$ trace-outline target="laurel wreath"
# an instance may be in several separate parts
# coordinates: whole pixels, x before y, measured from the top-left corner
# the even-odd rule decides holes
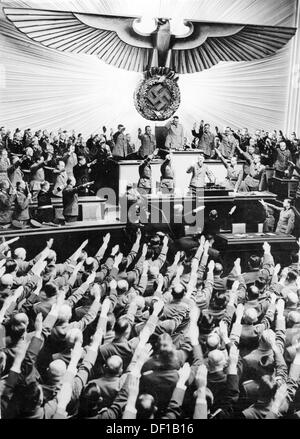
[[[167,78],[162,83],[168,90],[172,98],[172,103],[166,109],[159,111],[155,110],[149,102],[147,98],[148,93],[151,88],[159,82],[161,75],[155,75],[157,76],[144,79],[140,82],[135,92],[134,97],[134,101],[136,109],[145,119],[153,121],[163,121],[168,119],[178,110],[180,103],[181,98],[180,94],[180,90],[176,80]]]

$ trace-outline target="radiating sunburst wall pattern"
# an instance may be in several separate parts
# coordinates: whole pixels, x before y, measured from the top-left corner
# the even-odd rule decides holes
[[[108,65],[93,56],[61,53],[33,42],[7,21],[1,11],[0,62],[0,124],[12,128],[21,128],[74,129],[87,135],[99,131],[104,124],[108,129],[115,128],[118,123],[124,123],[136,142],[137,128],[146,126],[147,122],[136,113],[133,103],[133,92],[142,75],[132,72],[124,71]],[[221,127],[227,124],[235,128],[247,126],[252,130],[262,127],[266,129],[284,128],[288,91],[288,83],[291,66],[290,61],[292,42],[273,56],[259,61],[235,63],[221,63],[209,70],[198,73],[179,76],[182,95],[182,104],[178,113],[182,119],[188,135],[193,122],[203,119]],[[291,26],[295,24],[296,0],[135,0],[103,0],[67,1],[57,0],[35,1],[22,1],[14,0],[0,4],[11,7],[26,7],[84,12],[153,16],[165,16],[177,19],[189,18],[242,23]]]

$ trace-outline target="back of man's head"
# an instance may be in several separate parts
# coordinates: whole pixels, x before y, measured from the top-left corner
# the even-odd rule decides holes
[[[217,349],[210,351],[208,355],[208,366],[209,372],[222,371],[225,365],[225,358],[223,352]]]
[[[267,349],[270,349],[273,343],[275,342],[276,336],[273,330],[269,329],[265,329],[262,333],[260,337],[259,342],[260,347]]]
[[[129,286],[127,281],[122,279],[117,282],[117,290],[118,294],[123,295],[121,294],[125,294],[128,291],[129,287]]]
[[[23,248],[18,248],[14,250],[14,258],[16,259],[25,260],[26,258],[26,250]]]
[[[1,277],[0,282],[1,286],[4,287],[12,287],[14,280],[13,276],[10,274],[5,274]]]
[[[129,329],[129,323],[128,319],[125,316],[121,316],[116,322],[114,327],[116,336],[125,336]]]
[[[155,400],[153,396],[149,394],[142,394],[138,397],[136,405],[137,413],[137,419],[149,419],[153,418],[157,410],[157,408],[155,405]]]
[[[218,263],[215,263],[214,271],[213,272],[214,276],[219,276],[221,275],[223,271],[223,267],[222,264],[221,264],[217,262]]]
[[[123,371],[123,361],[121,357],[117,355],[113,355],[107,359],[106,366],[106,371],[107,375],[112,376],[121,376]]]
[[[293,271],[295,270],[290,270],[288,273],[286,278],[286,282],[290,284],[296,282],[298,276],[297,272]]]
[[[45,294],[47,298],[50,298],[56,296],[58,293],[58,286],[53,282],[50,282],[46,283],[43,289]]]
[[[116,321],[116,316],[115,318],[114,312],[113,314],[112,312],[108,314],[107,319],[107,331],[109,331],[113,329],[115,325]]]
[[[59,359],[53,361],[49,364],[48,371],[48,376],[51,381],[60,382],[63,377],[67,369],[66,364],[63,360]]]
[[[244,323],[247,324],[251,325],[256,323],[258,319],[258,314],[255,308],[249,308],[245,310],[244,315]]]
[[[183,298],[185,294],[186,288],[183,284],[179,283],[181,284],[176,285],[172,288],[172,292],[171,292],[173,299],[178,300],[182,299]]]
[[[156,278],[159,274],[159,268],[155,265],[150,265],[148,272],[151,279],[152,278]]]
[[[54,250],[50,249],[48,255],[46,259],[47,262],[50,263],[55,262],[57,257],[56,252]]]
[[[274,397],[276,393],[277,389],[277,383],[275,379],[271,376],[267,375],[265,375],[261,377],[259,384],[259,394],[260,398],[261,398],[267,402],[271,401]]]
[[[101,391],[99,387],[96,382],[89,382],[84,388],[80,396],[79,403],[79,417],[84,418],[92,416],[97,414],[103,400],[101,396]]]
[[[247,296],[248,300],[256,300],[259,296],[259,290],[256,285],[251,285],[247,287]]]
[[[71,319],[72,315],[72,310],[70,306],[66,303],[60,307],[57,320],[57,324],[62,324],[67,322]]]
[[[13,258],[12,260],[11,258],[7,260],[5,266],[6,270],[6,274],[9,274],[15,272],[17,268],[17,263]]]
[[[96,262],[95,258],[91,257],[87,257],[84,262],[84,270],[90,273],[91,272],[96,269]]]
[[[261,261],[260,257],[256,255],[251,255],[253,256],[250,256],[248,263],[249,268],[252,269],[258,269],[260,267]]]
[[[220,338],[218,334],[214,332],[210,334],[209,334],[207,338],[207,345],[210,350],[213,350],[218,348],[220,344]]]
[[[296,307],[298,304],[299,299],[298,298],[298,294],[292,291],[291,291],[287,294],[286,299],[286,306],[289,307]]]
[[[289,311],[287,318],[287,322],[288,326],[292,326],[300,323],[300,312],[296,311],[291,311],[290,313]]]
[[[265,278],[263,277],[259,277],[255,282],[255,286],[258,288],[259,292],[263,292],[265,289],[267,285],[267,282]]]

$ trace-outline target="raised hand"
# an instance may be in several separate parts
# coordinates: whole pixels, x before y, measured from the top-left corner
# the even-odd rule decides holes
[[[86,283],[89,284],[93,284],[95,280],[96,274],[95,270],[94,272],[93,270],[92,273],[91,272],[86,280]]]
[[[47,242],[47,246],[50,250],[51,249],[54,241],[54,239],[52,238],[48,240]]]
[[[107,315],[109,311],[111,306],[111,302],[109,298],[107,297],[106,297],[102,304],[101,310],[101,314],[102,316]]]
[[[240,276],[241,274],[241,267],[240,262],[241,264],[241,259],[239,258],[237,258],[234,263],[235,270],[237,275]]]
[[[131,373],[129,374],[128,383],[128,399],[130,399],[134,401],[136,401],[137,398],[139,393],[139,383],[140,381],[139,376],[138,376]]]
[[[179,370],[178,372],[179,378],[178,382],[183,385],[185,385],[185,384],[189,378],[191,370],[189,363],[186,362]]]
[[[277,317],[283,317],[284,310],[285,306],[285,301],[283,299],[279,299],[276,304]]]
[[[157,299],[156,299],[153,304],[153,314],[157,315],[157,317],[163,308],[164,306],[164,304],[163,300]]]
[[[119,245],[116,245],[112,248],[111,255],[114,256],[119,252]]]
[[[197,389],[206,388],[207,384],[207,375],[208,371],[206,366],[203,364],[198,367],[195,379],[195,383],[197,387]]]
[[[279,264],[277,264],[274,268],[273,274],[276,275],[278,275],[281,269],[281,265]]]
[[[143,273],[147,274],[148,272],[149,267],[149,263],[148,261],[144,261],[143,264]]]
[[[147,253],[148,248],[147,244],[144,244],[142,248],[142,257],[145,257]]]
[[[219,334],[223,341],[228,339],[228,327],[226,323],[222,320],[221,320],[219,324]]]
[[[206,239],[204,246],[204,254],[207,254],[210,247],[210,242],[207,240]]]
[[[211,260],[208,265],[208,271],[213,272],[213,271],[215,267],[215,262],[212,260]]]
[[[43,333],[42,332],[43,326],[43,318],[42,313],[38,313],[40,314],[37,314],[35,321],[35,332],[39,334]]]
[[[121,253],[120,253],[115,257],[114,266],[119,266],[119,265],[121,262],[123,258],[123,254]]]
[[[179,262],[181,257],[181,253],[182,252],[178,251],[175,256],[174,259],[174,263],[172,264],[177,265]]]
[[[117,289],[117,281],[114,279],[112,279],[109,284],[110,290],[111,291],[113,291]]]
[[[239,350],[235,344],[234,344],[230,347],[229,356],[229,361],[230,365],[232,365],[236,366],[238,364],[239,356]]]
[[[94,300],[98,301],[99,303],[101,299],[101,288],[99,284],[96,283],[92,286],[91,291],[91,295],[94,296]]]
[[[270,252],[271,247],[270,246],[267,242],[264,242],[263,247],[264,252],[267,254],[271,253]]]
[[[277,299],[277,295],[275,293],[271,293],[270,297],[271,299],[271,304],[275,304]]]
[[[108,233],[104,236],[103,240],[103,244],[107,245],[109,242],[111,237],[110,233]]]
[[[163,241],[163,246],[166,247],[167,247],[169,242],[169,238],[166,236],[164,236]]]
[[[236,309],[236,321],[240,322],[243,316],[244,312],[244,306],[241,304],[239,304]]]

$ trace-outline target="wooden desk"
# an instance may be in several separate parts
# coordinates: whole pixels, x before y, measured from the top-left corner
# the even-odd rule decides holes
[[[248,245],[246,246],[253,245],[261,245],[265,242],[267,242],[271,245],[272,244],[281,244],[286,245],[297,244],[297,240],[294,236],[290,235],[280,235],[272,233],[273,234],[263,233],[247,233],[243,236],[230,234],[223,234],[221,233],[216,236],[220,240],[227,246],[235,246]]]
[[[63,261],[71,255],[80,245],[85,239],[89,239],[87,250],[89,254],[94,255],[98,250],[102,244],[103,236],[109,232],[112,237],[110,245],[120,244],[120,248],[125,244],[124,235],[124,231],[127,225],[118,221],[113,222],[104,220],[98,221],[84,221],[68,224],[63,226],[51,227],[1,230],[1,235],[7,240],[16,237],[20,237],[19,241],[13,244],[12,248],[22,247],[26,248],[28,260],[34,257],[46,246],[46,241],[53,237],[54,241],[53,249],[57,252],[58,261]]]
[[[269,180],[269,187],[273,192],[277,194],[279,199],[283,200],[284,199],[289,198],[291,199],[295,197],[296,191],[299,184],[299,181],[294,179],[287,179],[275,177],[274,177]]]
[[[183,195],[173,194],[175,195],[163,194],[152,194],[143,196],[143,211],[149,212],[151,216],[147,219],[144,215],[142,219],[143,224],[152,222],[156,224],[172,222],[174,220],[175,206],[181,204],[183,208],[182,222],[187,225],[195,226],[197,220],[197,229],[202,229],[210,211],[215,208],[218,212],[222,230],[231,230],[230,217],[227,215],[234,205],[243,205],[250,202],[254,205],[253,209],[255,209],[257,204],[261,207],[257,201],[262,199],[269,201],[276,199],[276,195],[268,192],[238,193],[235,197],[231,191],[227,195],[207,196]],[[127,222],[127,212],[126,208],[122,208],[121,220]],[[192,212],[196,209],[199,209],[197,213]],[[248,218],[244,218],[245,223]]]
[[[191,178],[191,174],[186,173],[187,169],[196,162],[199,154],[196,149],[192,151],[173,151],[173,167],[175,175],[175,179],[176,189],[184,191],[188,189]],[[119,182],[117,198],[123,196],[126,191],[126,187],[128,183],[137,183],[139,179],[139,174],[138,169],[142,161],[133,160],[129,161],[119,161],[117,165],[118,169],[118,180]],[[225,180],[227,173],[226,168],[220,160],[209,160],[205,162],[216,177],[216,182],[220,183]],[[160,182],[160,168],[163,161],[158,159],[152,161],[152,187],[155,191],[157,181]],[[243,169],[245,161],[239,161],[238,163],[240,168]]]
[[[106,198],[100,198],[96,196],[86,196],[84,197],[79,197],[79,220],[86,221],[93,221],[105,219],[104,218]],[[63,218],[63,207],[62,198],[56,198],[52,198],[52,203],[54,207],[55,215],[56,218]],[[30,209],[37,209],[37,201],[30,203]]]
[[[232,269],[235,258],[241,257],[242,270],[247,272],[248,268],[247,264],[250,256],[254,254],[255,255],[263,256],[263,243],[268,242],[271,246],[271,252],[275,260],[275,264],[279,263],[283,266],[287,266],[289,263],[289,258],[292,251],[298,249],[297,241],[295,237],[290,235],[275,235],[248,233],[243,237],[227,233],[221,233],[216,236],[215,242],[215,246],[221,253],[224,270],[226,274]]]

